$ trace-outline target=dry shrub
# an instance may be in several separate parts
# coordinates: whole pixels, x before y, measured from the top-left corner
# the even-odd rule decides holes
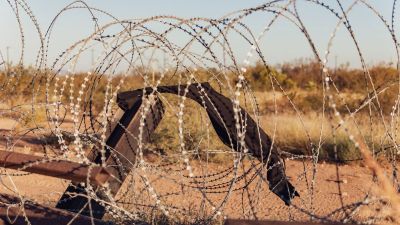
[[[20,122],[22,127],[23,126],[25,128],[33,128],[46,122],[47,122],[47,118],[46,111],[47,110],[42,107],[39,107],[32,111],[30,110],[26,110],[24,114],[22,116]]]

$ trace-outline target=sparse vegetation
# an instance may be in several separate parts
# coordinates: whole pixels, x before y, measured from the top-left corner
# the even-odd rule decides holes
[[[334,138],[330,130],[332,125],[329,121],[329,109],[325,113],[325,118],[321,120],[324,100],[322,93],[321,73],[318,64],[311,62],[303,62],[299,64],[284,64],[276,67],[279,69],[266,68],[260,63],[248,68],[246,73],[250,86],[254,91],[259,110],[261,126],[272,136],[275,125],[271,121],[277,122],[275,138],[276,146],[282,150],[295,154],[311,155],[311,148],[310,143],[314,143],[314,148],[318,148],[320,160],[343,163],[360,161],[360,153],[355,150],[343,130],[337,130]],[[205,111],[194,102],[188,101],[184,117],[186,122],[184,140],[189,149],[193,152],[193,158],[204,159],[212,161],[224,161],[230,158],[221,153],[230,151],[219,140],[209,121]],[[341,92],[337,102],[344,103],[338,106],[340,112],[345,113],[352,112],[360,107],[367,96],[366,87],[362,81],[365,75],[362,71],[343,66],[331,72],[336,85]],[[9,99],[9,108],[30,100],[33,94],[28,91],[33,85],[44,85],[44,83],[31,84],[32,74],[39,76],[43,74],[30,68],[24,69],[15,67],[10,71],[4,71],[0,72],[1,81],[7,91],[1,92],[3,98]],[[172,108],[168,105],[176,105],[178,99],[172,96],[164,95],[164,101],[168,101],[166,115],[153,137],[153,141],[149,149],[170,153],[178,151],[179,147],[179,140],[176,132],[178,128],[176,109]],[[392,83],[397,79],[397,71],[388,65],[378,65],[371,68],[370,73],[376,87],[388,87],[378,94],[382,110],[387,115],[392,109],[398,94],[398,87]],[[94,114],[99,113],[104,107],[105,79],[99,79],[100,75],[91,75],[93,92],[87,92],[86,99],[92,100],[83,102],[82,107],[91,106]],[[2,116],[20,118],[22,124],[31,126],[35,123],[43,123],[46,119],[44,107],[33,111],[27,108],[25,115],[16,115],[4,112]],[[143,81],[139,75],[128,75],[122,90],[130,90],[142,87]],[[364,133],[368,133],[371,128],[365,121],[368,110],[364,106],[357,115],[363,123],[358,127]],[[368,144],[374,149],[386,148],[388,144],[382,141],[382,137],[369,138]],[[209,71],[199,70],[197,78],[200,82],[207,81],[211,75],[217,72],[213,70]],[[271,88],[271,76],[274,77],[275,86],[280,85],[287,92],[286,96],[278,91],[274,93]],[[73,83],[77,85],[83,82],[85,74],[75,74]],[[7,84],[8,78],[21,80],[13,87]],[[307,127],[300,126],[297,112],[301,114]],[[116,85],[123,75],[117,75],[112,78],[112,84]],[[69,93],[67,86],[62,98],[67,102]],[[36,98],[45,101],[45,93],[41,92]],[[374,129],[383,129],[381,125],[374,122]],[[378,110],[372,110],[373,117],[379,116]],[[170,79],[163,82],[167,85],[175,82]],[[373,107],[376,107],[377,100],[373,100]],[[235,76],[231,73],[233,83]],[[60,81],[67,78],[61,76]],[[325,125],[321,131],[321,123]],[[321,146],[318,145],[321,137]],[[280,114],[276,117],[275,112]],[[373,133],[378,135],[382,132]]]

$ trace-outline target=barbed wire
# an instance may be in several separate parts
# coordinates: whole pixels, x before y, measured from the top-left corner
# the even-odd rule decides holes
[[[1,100],[0,118],[12,118],[14,126],[7,130],[1,130],[3,150],[11,152],[25,152],[20,143],[34,147],[41,146],[40,150],[27,152],[45,157],[22,165],[16,170],[1,169],[0,181],[5,193],[11,193],[20,199],[20,203],[0,203],[5,207],[22,207],[26,203],[43,203],[50,207],[66,205],[78,198],[84,199],[85,205],[77,209],[73,207],[63,209],[96,218],[104,213],[104,219],[117,224],[126,224],[144,221],[156,224],[165,222],[186,224],[209,223],[229,217],[259,219],[263,218],[368,224],[383,222],[396,222],[396,204],[385,195],[369,187],[364,189],[350,203],[347,199],[341,169],[339,139],[342,134],[351,143],[346,147],[362,152],[364,143],[371,144],[371,155],[377,159],[384,154],[389,165],[386,171],[393,186],[400,190],[397,160],[399,154],[398,137],[400,90],[400,55],[396,31],[397,1],[393,1],[390,18],[386,19],[372,4],[365,0],[355,0],[344,5],[342,1],[298,0],[274,0],[255,7],[236,11],[216,19],[204,18],[181,18],[171,15],[154,16],[142,19],[121,20],[109,12],[91,6],[84,1],[73,1],[58,12],[48,27],[42,27],[26,0],[6,1],[17,22],[20,44],[18,63],[12,65],[0,50],[1,94],[13,93],[16,103],[9,104],[10,99]],[[292,25],[305,39],[304,46],[309,46],[321,78],[321,107],[314,121],[319,126],[317,138],[313,137],[307,125],[307,116],[299,107],[291,93],[280,80],[262,48],[262,42],[280,20]],[[62,160],[74,161],[89,166],[89,173],[97,166],[116,171],[111,177],[115,180],[102,186],[91,185],[88,174],[86,183],[71,183],[64,194],[65,184],[58,190],[48,190],[47,198],[23,191],[17,184],[19,179],[28,179],[35,174],[24,172],[28,167]],[[396,56],[396,68],[397,80],[377,85],[368,67],[360,41],[363,37],[358,35],[349,15],[356,7],[363,7],[370,12],[367,16],[379,21],[391,39]],[[337,78],[328,65],[339,30],[344,29],[349,35],[348,43],[354,45],[363,76],[363,101],[355,108],[350,107],[343,90],[337,83]],[[305,151],[301,154],[280,149],[278,137],[282,123],[279,119],[278,95],[282,95],[289,105],[305,139]],[[65,49],[58,49],[55,29],[65,14],[72,11],[86,12],[90,15],[93,31],[87,36],[77,39]],[[321,49],[304,21],[299,3],[322,9],[336,20],[325,49]],[[338,204],[321,210],[320,194],[334,190],[323,190],[321,177],[324,173],[320,157],[328,138],[333,140],[333,171]],[[263,95],[272,95],[273,109],[266,129],[260,110],[260,101],[248,78],[249,68],[257,61],[266,72],[270,90]],[[32,23],[39,41],[34,65],[29,71],[24,63],[28,50],[26,42],[34,37],[26,37],[23,18],[28,18]],[[396,97],[389,113],[383,110],[382,94],[390,88],[396,88]],[[257,14],[269,15],[258,35],[246,19]],[[124,110],[118,97],[126,91],[134,91],[130,99],[135,103]],[[120,130],[122,139],[127,143],[122,154],[118,145],[111,140],[114,130]],[[133,127],[124,116],[137,103],[137,112],[131,120],[136,119],[138,127]],[[88,55],[92,55],[92,64],[86,72],[79,72],[79,65]],[[378,123],[383,128],[380,147],[373,144]],[[286,202],[277,189],[282,183],[286,184],[286,193],[292,194]],[[365,111],[368,119],[368,131],[362,129],[359,117]],[[238,38],[249,48],[245,54],[236,49]],[[378,175],[373,174],[365,184],[379,186]],[[172,140],[161,143],[166,149],[153,146],[166,135]],[[228,106],[217,94],[230,98]],[[53,60],[49,55],[56,50],[60,53]],[[276,193],[288,206],[269,194]],[[365,162],[365,156],[348,160]],[[224,160],[213,160],[211,156],[222,155]],[[268,144],[261,138],[267,129]],[[248,142],[249,128],[255,136]],[[226,145],[215,150],[220,140]],[[24,212],[25,221],[29,221],[29,216]],[[356,188],[363,184],[348,184]],[[272,175],[278,176],[275,184]],[[94,57],[94,49],[100,53]],[[296,191],[301,195],[294,199]],[[208,86],[217,93],[213,95]],[[340,104],[345,110],[338,110]],[[232,126],[235,132],[228,132]]]

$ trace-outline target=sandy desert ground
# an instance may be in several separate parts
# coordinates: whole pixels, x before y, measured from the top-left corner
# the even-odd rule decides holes
[[[352,204],[361,202],[374,191],[373,177],[369,170],[361,165],[338,165],[323,163],[318,163],[316,176],[313,183],[312,174],[312,163],[291,160],[286,162],[287,174],[301,196],[293,200],[293,206],[288,207],[276,196],[269,191],[267,184],[259,179],[255,179],[248,188],[232,192],[221,212],[221,217],[232,218],[241,218],[281,220],[308,220],[312,217],[338,221],[350,214],[357,220],[364,220],[369,216],[379,215],[379,211],[372,206],[364,207],[353,210]],[[171,172],[175,168],[170,168],[150,173],[151,183],[164,205],[177,207],[176,216],[183,210],[186,215],[190,214],[186,220],[190,217],[197,217],[203,212],[199,212],[199,208],[209,209],[213,207],[205,201],[204,194],[197,189],[188,187],[182,187],[181,183],[190,184],[190,180],[179,172]],[[1,169],[0,184],[0,192],[25,197],[49,206],[54,206],[68,185],[69,181],[49,177],[10,170]],[[132,172],[132,178],[124,184],[116,199],[121,201],[125,208],[136,212],[149,210],[146,206],[154,204],[154,198],[150,197],[142,182],[138,182],[141,175],[140,169]],[[15,147],[19,152],[32,153],[34,148],[41,148],[26,135],[25,139],[21,139]],[[206,198],[213,202],[217,208],[224,198],[226,193],[217,194],[207,193]],[[2,120],[0,129],[3,134],[11,129],[16,121],[11,120]],[[227,166],[210,163],[207,167],[209,174],[226,169],[230,166]],[[195,171],[201,171],[201,166],[193,161],[192,165]],[[2,136],[0,146],[4,148],[7,140]],[[127,199],[131,200],[130,204],[126,204]],[[247,168],[250,163],[244,163]],[[344,210],[342,209],[347,206],[351,206]]]

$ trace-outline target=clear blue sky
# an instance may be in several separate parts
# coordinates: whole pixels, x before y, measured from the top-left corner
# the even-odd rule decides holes
[[[86,3],[90,6],[105,10],[120,19],[127,19],[144,18],[157,15],[172,15],[184,18],[197,17],[219,18],[233,11],[257,6],[268,1],[259,0],[203,0],[199,1],[189,0],[148,0],[144,1],[132,0],[87,0]],[[358,4],[349,16],[357,37],[368,64],[395,61],[395,51],[388,32],[376,16],[364,6]],[[272,64],[287,62],[304,57],[312,57],[312,53],[303,35],[293,25],[281,19],[261,41],[262,50],[268,61]],[[93,24],[86,10],[74,10],[63,15],[56,27],[49,51],[49,57],[50,61],[75,41],[85,37],[93,31]],[[302,0],[298,0],[298,9],[303,20],[317,46],[318,51],[322,55],[326,49],[329,36],[337,22],[336,18],[329,14],[326,10]],[[20,54],[19,35],[16,20],[6,0],[0,0],[0,28],[1,32],[0,43],[0,50],[5,57],[8,46],[11,60],[15,61]],[[27,0],[39,22],[41,28],[44,32],[58,11],[73,1],[61,0]],[[334,44],[332,56],[337,56],[339,63],[349,62],[353,66],[359,65],[359,59],[349,35],[342,27]],[[22,19],[27,43],[24,60],[27,65],[33,63],[38,49],[38,40],[33,27],[25,15]],[[249,17],[244,21],[256,34],[272,19],[271,14],[264,12]],[[390,23],[390,15],[393,1],[389,0],[368,0]],[[249,48],[244,42],[234,41],[234,50],[236,55],[240,60],[246,53]],[[90,60],[85,58],[80,65],[81,69],[85,69]],[[337,9],[336,5],[334,0],[325,0],[326,3]],[[345,6],[349,5],[350,0],[343,1]],[[397,23],[396,32],[400,29],[400,23]],[[100,18],[100,23],[105,23],[106,19]],[[400,18],[398,13],[396,20]]]

